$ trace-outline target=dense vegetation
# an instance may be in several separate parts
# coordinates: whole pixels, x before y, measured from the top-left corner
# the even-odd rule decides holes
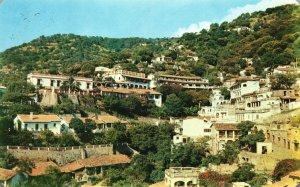
[[[300,13],[300,7],[295,5],[286,5],[274,8],[270,8],[264,11],[243,14],[231,22],[224,22],[221,24],[212,24],[209,30],[203,30],[199,33],[187,33],[179,38],[154,39],[132,38],[115,39],[111,38],[79,36],[72,34],[59,34],[47,37],[43,36],[28,43],[8,49],[1,54],[1,59],[0,63],[6,73],[13,71],[23,73],[27,73],[34,70],[49,73],[62,73],[72,75],[77,75],[92,76],[95,67],[100,65],[110,67],[119,64],[125,69],[136,71],[138,70],[147,73],[161,71],[165,71],[171,74],[179,74],[184,75],[193,74],[209,78],[213,83],[217,84],[218,82],[215,78],[217,71],[224,72],[228,77],[238,74],[240,70],[246,69],[247,73],[263,74],[265,68],[274,68],[279,65],[285,65],[295,61],[296,57],[300,57],[299,17]],[[154,64],[153,67],[149,67],[155,56],[165,55],[172,58],[177,64],[176,66],[165,64]],[[245,58],[253,58],[253,66],[249,66]],[[189,55],[199,57],[198,61],[188,60]]]

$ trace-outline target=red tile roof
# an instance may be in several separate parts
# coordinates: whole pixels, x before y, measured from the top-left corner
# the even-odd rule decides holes
[[[95,158],[90,158],[78,160],[76,161],[65,165],[60,168],[62,172],[71,172],[84,168],[106,166],[121,164],[127,164],[131,161],[129,157],[125,155],[104,155],[106,156],[102,156]]]
[[[212,126],[214,126],[216,130],[240,130],[238,129],[236,124],[232,124],[220,123],[216,123]]]
[[[37,162],[33,162],[35,167],[33,169],[32,167],[32,172],[28,175],[33,176],[37,176],[41,175],[46,174],[46,171],[49,166],[57,167],[58,169],[58,167],[54,162],[50,161],[46,162],[40,161],[35,161]]]
[[[47,122],[55,122],[60,121],[62,120],[58,117],[60,116],[54,115],[33,115],[31,120],[30,118],[30,115],[26,115],[18,114],[19,118],[24,122],[34,122],[32,123],[38,122],[42,123]]]
[[[11,170],[0,168],[0,181],[6,181],[10,179],[16,175],[17,173],[16,171],[12,170]]]
[[[153,90],[147,89],[135,89],[119,88],[112,88],[102,87],[98,87],[99,90],[106,92],[120,93],[125,94],[136,94],[143,95],[150,94],[159,95],[162,94],[158,92]]]

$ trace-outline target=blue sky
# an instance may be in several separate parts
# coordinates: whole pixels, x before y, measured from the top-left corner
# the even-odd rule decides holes
[[[195,32],[208,27],[211,22],[221,22],[225,20],[230,20],[244,12],[264,9],[270,7],[295,1],[296,0],[0,0],[0,51],[32,40],[42,35],[46,36],[61,33],[72,33],[82,35],[94,36],[115,37],[119,38],[124,37],[144,37],[148,38],[178,36],[185,32]]]

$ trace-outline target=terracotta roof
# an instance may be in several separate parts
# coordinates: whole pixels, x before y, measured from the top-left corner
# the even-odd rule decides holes
[[[216,123],[212,125],[214,126],[216,130],[240,130],[238,129],[236,124],[232,124],[220,123]]]
[[[72,163],[67,164],[63,166],[60,168],[62,172],[71,172],[84,168],[94,167],[107,166],[121,164],[127,164],[131,161],[129,157],[125,155],[104,155],[106,156],[102,156],[95,158],[90,158],[78,160]]]
[[[147,89],[135,89],[119,88],[111,88],[103,87],[99,87],[97,88],[101,90],[101,91],[108,92],[118,93],[129,94],[138,94],[143,95],[150,94],[159,95],[162,94],[158,92],[153,90]]]
[[[125,123],[127,122],[120,119],[115,116],[114,116],[107,114],[101,114],[99,115],[98,116],[98,120],[95,116],[90,118],[86,117],[79,117],[79,119],[81,119],[84,123],[85,121],[85,120],[89,119],[93,120],[96,124],[113,123],[117,123],[122,122],[120,123]],[[67,116],[63,118],[64,121],[69,124],[74,117],[70,116]]]
[[[59,168],[54,162],[50,161],[46,162],[40,161],[35,161],[37,162],[33,162],[35,167],[33,169],[32,167],[32,172],[28,175],[33,176],[37,176],[46,174],[46,171],[49,166],[57,167],[59,170]]]
[[[33,115],[32,119],[30,119],[30,115],[28,115],[18,114],[18,117],[24,122],[42,122],[40,123],[47,122],[60,121],[62,120],[58,117],[60,116],[54,115],[50,115],[52,114],[46,115]]]
[[[96,117],[96,116],[91,119],[97,124],[111,123],[115,123],[122,122],[120,119],[116,117],[111,115],[106,114],[104,115],[98,115],[98,117]]]
[[[12,170],[11,170],[0,168],[0,181],[6,181],[10,179],[16,175],[17,173],[16,171]]]
[[[202,80],[202,78],[201,77],[193,76],[182,76],[168,75],[159,75],[159,77],[175,78],[182,79],[191,79],[198,80]]]

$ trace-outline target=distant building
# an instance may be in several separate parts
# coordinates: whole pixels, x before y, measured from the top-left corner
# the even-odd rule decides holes
[[[184,88],[189,89],[210,89],[213,87],[209,86],[209,81],[200,77],[192,76],[184,76],[166,75],[159,75],[158,78],[157,82],[159,85],[168,84],[173,84],[180,85]]]
[[[163,55],[162,56],[156,57],[154,61],[156,63],[170,63],[174,60],[170,57],[167,57]]]
[[[61,132],[65,130],[65,124],[63,124],[61,119],[59,116],[50,114],[48,115],[35,115],[31,112],[30,115],[22,114],[18,114],[14,120],[14,126],[16,130],[23,130],[27,129],[29,131],[38,132],[46,130],[52,131],[55,134],[60,134]]]
[[[27,75],[27,82],[32,83],[34,86],[38,87],[39,86],[43,87],[47,89],[59,89],[63,84],[63,82],[68,81],[69,81],[70,77],[69,76],[59,75],[44,74],[38,73],[31,73]],[[79,88],[84,91],[89,91],[93,90],[93,80],[92,78],[78,77],[72,77],[74,80],[74,82],[79,82],[80,84]]]
[[[273,70],[273,74],[296,74],[294,75],[300,74],[300,68],[298,68],[290,66],[279,66]]]
[[[153,90],[147,89],[137,89],[119,88],[112,88],[102,87],[98,87],[98,89],[101,95],[114,95],[120,98],[125,98],[131,95],[134,95],[138,97],[147,99],[149,101],[154,101],[155,105],[159,107],[163,106],[162,105],[162,97],[161,93],[158,92]]]

